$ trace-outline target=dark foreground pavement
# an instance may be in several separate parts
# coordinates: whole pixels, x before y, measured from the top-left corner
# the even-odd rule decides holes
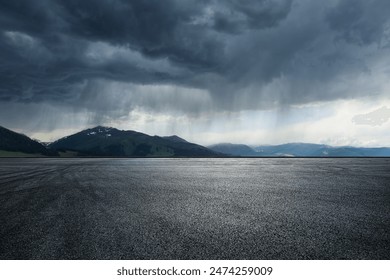
[[[390,259],[390,159],[0,159],[0,259]]]

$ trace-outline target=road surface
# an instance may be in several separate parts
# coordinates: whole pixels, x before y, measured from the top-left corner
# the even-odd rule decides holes
[[[390,259],[390,159],[356,159],[0,159],[0,259]]]

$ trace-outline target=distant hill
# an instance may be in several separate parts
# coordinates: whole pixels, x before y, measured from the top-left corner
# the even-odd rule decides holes
[[[242,144],[220,143],[222,144],[219,144],[208,146],[208,148],[217,152],[222,153],[227,155],[238,156],[256,156],[257,152],[249,146]]]
[[[51,149],[59,151],[61,155],[82,156],[117,156],[121,157],[134,156],[140,157],[149,156],[218,156],[218,153],[199,145],[188,142],[177,136],[170,136],[166,137],[152,136],[134,131],[125,131],[107,127],[100,126],[93,128],[84,130],[75,134],[62,138],[48,145]]]
[[[344,146],[342,147],[335,147],[327,145],[304,143],[287,143],[289,144],[275,145],[271,145],[257,146],[252,148],[248,146],[240,144],[221,144],[209,146],[210,149],[233,156],[254,156],[297,157],[371,157],[369,156],[377,157],[390,156],[390,148],[382,147],[384,148],[365,148]]]
[[[279,145],[273,146],[259,146],[254,148],[259,156],[300,156],[307,157],[305,156],[324,157],[354,157],[377,156],[390,156],[390,148],[382,147],[384,148],[367,148],[353,147],[347,146],[335,147],[327,145],[318,144],[300,143],[290,143],[288,144]]]
[[[302,143],[287,143],[289,144],[276,145],[272,145],[258,146],[254,148],[258,156],[325,156],[329,155],[329,151],[333,149],[333,147],[325,145],[318,144]]]
[[[37,141],[33,140],[26,136],[15,132],[0,126],[0,156],[46,156],[57,155],[57,153],[49,150],[44,146]]]

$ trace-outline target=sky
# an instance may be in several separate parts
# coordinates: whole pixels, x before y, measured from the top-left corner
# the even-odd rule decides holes
[[[190,141],[205,145],[220,143],[242,143],[252,145],[300,142],[374,147],[390,145],[390,0],[332,0],[324,1],[302,0],[114,0],[0,0],[0,125],[43,141],[52,141],[87,128],[101,125],[142,132],[152,135],[178,135]]]

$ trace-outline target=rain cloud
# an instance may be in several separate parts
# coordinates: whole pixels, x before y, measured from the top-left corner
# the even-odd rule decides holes
[[[321,1],[299,0],[164,0],[132,0],[87,0],[83,1],[69,0],[0,0],[0,106],[23,104],[45,104],[74,112],[86,110],[101,117],[119,118],[138,108],[151,112],[178,112],[195,116],[212,112],[239,112],[243,110],[264,110],[339,100],[384,96],[389,94],[385,85],[390,75],[390,2],[386,0],[341,0]],[[0,114],[3,125],[5,114]]]

